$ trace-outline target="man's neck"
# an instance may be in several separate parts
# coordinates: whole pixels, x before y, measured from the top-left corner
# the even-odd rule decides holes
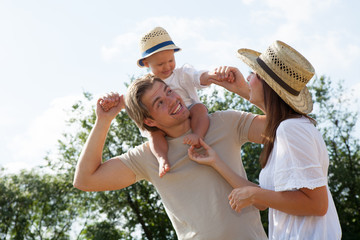
[[[169,128],[165,130],[163,130],[166,134],[168,136],[172,138],[176,138],[181,136],[183,135],[190,130],[191,126],[190,123],[190,119],[188,119],[181,124],[175,126],[171,128]]]

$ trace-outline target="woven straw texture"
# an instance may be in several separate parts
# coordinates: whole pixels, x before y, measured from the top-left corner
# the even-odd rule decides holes
[[[313,107],[313,103],[309,92],[306,85],[315,74],[315,70],[309,61],[297,51],[288,45],[280,41],[275,41],[263,54],[249,49],[238,49],[238,57],[247,64],[266,81],[269,86],[290,106],[296,111],[300,113],[307,114],[311,112]],[[298,95],[294,95],[286,90],[263,69],[256,60],[258,57],[285,83],[294,90],[300,92]]]
[[[172,41],[171,37],[165,29],[161,27],[156,27],[143,35],[141,39],[139,45],[141,55],[142,54],[152,48],[159,45],[160,44],[170,41]],[[173,43],[165,46],[163,46],[153,51],[149,52],[142,56],[142,58],[138,60],[137,64],[141,67],[144,67],[142,60],[145,58],[150,56],[156,53],[161,51],[168,50],[180,51],[181,49],[174,44]]]

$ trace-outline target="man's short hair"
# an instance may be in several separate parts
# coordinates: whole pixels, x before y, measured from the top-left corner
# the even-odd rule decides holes
[[[160,82],[166,85],[166,83],[159,78],[154,76],[153,74],[147,74],[142,77],[134,81],[129,87],[126,94],[125,99],[126,110],[131,119],[132,119],[141,130],[155,131],[159,128],[149,126],[144,123],[144,119],[148,118],[152,118],[149,113],[149,111],[146,106],[141,102],[142,98],[146,91],[152,88],[155,82]]]

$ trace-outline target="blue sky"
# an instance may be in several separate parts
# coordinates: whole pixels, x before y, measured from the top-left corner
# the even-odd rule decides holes
[[[249,48],[262,52],[275,40],[282,40],[301,52],[314,66],[318,76],[326,75],[334,81],[343,80],[346,88],[355,90],[360,87],[358,73],[360,62],[360,0],[241,0],[212,2],[210,1],[190,1],[186,0],[177,2],[151,1],[115,1],[75,0],[49,1],[45,0],[31,1],[24,0],[12,1],[0,0],[0,108],[1,112],[0,125],[0,166],[6,167],[9,172],[15,172],[22,168],[30,168],[40,164],[47,151],[52,151],[65,128],[64,120],[68,117],[62,109],[67,109],[81,96],[83,91],[88,91],[97,96],[110,91],[125,92],[124,83],[132,76],[139,76],[146,71],[137,67],[136,62],[139,56],[138,43],[140,36],[148,30],[156,26],[162,26],[168,31],[176,44],[183,50],[176,54],[177,66],[189,63],[199,69],[211,69],[220,65],[228,65],[237,66],[246,75],[249,69],[236,58],[236,49],[241,48]],[[359,106],[353,105],[353,109],[360,111]],[[359,93],[355,91],[355,96],[359,98]]]

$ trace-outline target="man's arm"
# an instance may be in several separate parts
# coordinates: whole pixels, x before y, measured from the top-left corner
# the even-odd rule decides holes
[[[115,117],[125,106],[123,97],[116,94],[112,94],[106,98],[108,100],[118,102],[114,107],[107,111],[104,111],[101,106],[101,102],[105,99],[100,98],[97,103],[97,107],[96,112],[97,118],[94,126],[83,148],[77,164],[73,183],[76,188],[85,191],[100,191],[120,189],[129,186],[135,182],[135,174],[118,158],[113,158],[103,163],[102,162],[102,154],[105,141],[111,122]]]

